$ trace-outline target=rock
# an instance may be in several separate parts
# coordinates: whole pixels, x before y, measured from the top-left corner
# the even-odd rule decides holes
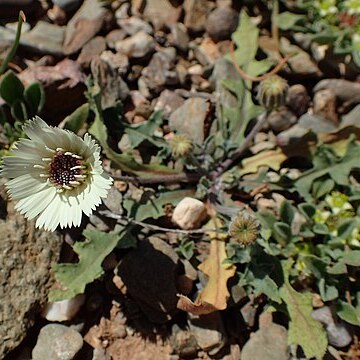
[[[46,304],[43,310],[41,315],[49,321],[54,321],[52,322],[59,321],[57,322],[66,321],[73,319],[80,309],[84,303],[85,299],[85,295],[79,294],[73,298]]]
[[[140,241],[137,248],[129,252],[120,263],[117,268],[117,274],[121,279],[127,290],[127,292],[139,305],[141,309],[149,320],[155,323],[164,323],[171,319],[172,315],[177,311],[176,306],[178,300],[177,296],[176,279],[179,269],[179,259],[173,248],[161,239],[154,237]]]
[[[267,359],[268,360],[290,360],[290,355],[288,349],[288,339],[287,330],[283,326],[270,322],[265,323],[260,318],[260,329],[254,333],[252,333],[250,339],[245,344],[241,350],[241,360]]]
[[[142,31],[146,33],[151,34],[152,32],[152,27],[146,22],[135,16],[127,18],[117,20],[117,23],[120,27],[122,29],[129,35],[134,35],[139,32]]]
[[[111,31],[106,35],[105,39],[108,47],[112,49],[115,49],[115,45],[117,41],[123,40],[126,36],[126,32],[122,29],[115,29]]]
[[[216,354],[225,344],[227,340],[224,325],[221,316],[220,312],[214,312],[207,315],[197,316],[189,314],[189,328],[195,339],[200,348],[212,355]]]
[[[121,192],[114,187],[110,187],[107,197],[103,201],[106,207],[112,212],[117,214],[121,214],[123,213],[122,202],[122,196]]]
[[[50,324],[43,327],[40,332],[35,346],[32,352],[32,360],[72,360],[83,345],[83,340],[81,335],[76,331],[66,326],[58,324]]]
[[[172,333],[170,338],[170,342],[175,352],[182,357],[188,358],[192,358],[196,355],[197,349],[197,344],[196,340],[194,336],[190,331],[186,329],[184,330],[180,328],[177,324],[174,324],[172,328]]]
[[[168,0],[147,0],[146,5],[144,11],[144,17],[151,22],[156,30],[162,29],[165,25],[170,26],[178,21],[182,11],[182,6],[173,6],[172,1]]]
[[[82,72],[78,63],[69,59],[65,59],[53,66],[33,66],[28,68],[21,72],[18,76],[25,84],[29,84],[38,81],[44,86],[46,100],[43,112],[45,118],[51,119],[52,125],[56,125],[67,115],[79,107],[85,101],[84,94],[86,77]]]
[[[23,34],[20,39],[20,44],[25,47],[35,52],[43,54],[49,54],[57,56],[63,56],[63,50],[62,46],[64,39],[64,27],[57,26],[44,21],[38,21],[32,30],[28,32]]]
[[[174,71],[174,65],[176,54],[175,48],[168,48],[164,50],[156,52],[153,56],[148,66],[143,69],[142,72],[143,78],[148,89],[152,91],[159,92],[162,90],[165,85],[176,85],[179,81],[176,71]]]
[[[285,107],[280,108],[280,109],[272,111],[270,115],[268,116],[267,121],[271,128],[276,134],[280,132],[288,129],[292,126],[297,122],[297,117],[289,110]]]
[[[184,22],[185,26],[192,31],[195,32],[204,31],[207,19],[207,18],[211,10],[210,6],[211,6],[210,2],[206,0],[185,0],[183,6],[185,11],[185,15]]]
[[[335,92],[331,89],[324,89],[316,92],[313,99],[313,110],[314,114],[329,120],[333,123],[337,125],[339,121],[337,113],[337,105],[336,96]]]
[[[325,79],[318,82],[314,88],[315,92],[326,89],[329,89],[334,91],[338,99],[343,102],[347,102],[350,104],[356,104],[360,103],[360,83],[350,81],[341,79]]]
[[[100,54],[106,49],[106,42],[104,38],[99,36],[92,38],[88,43],[86,43],[83,47],[77,60],[78,63],[84,67],[88,68],[89,67],[92,60],[94,58],[101,55]]]
[[[349,331],[345,322],[337,318],[329,306],[324,306],[323,308],[317,309],[313,311],[311,316],[316,320],[320,321],[325,327],[327,333],[328,339],[330,344],[336,347],[344,347],[349,345],[352,341],[352,337]]]
[[[205,136],[205,123],[209,115],[210,109],[210,103],[206,100],[202,98],[198,97],[194,97],[186,100],[182,106],[181,106],[172,113],[169,119],[169,125],[171,129],[187,135],[193,141],[198,144],[202,144],[204,140]]]
[[[204,203],[199,200],[193,198],[187,197],[180,201],[174,209],[172,217],[172,221],[182,229],[195,229],[200,227],[201,223],[205,220],[207,216],[207,212]]]
[[[66,28],[63,48],[65,55],[73,54],[79,50],[91,39],[98,33],[102,26],[109,11],[97,0],[85,0],[80,8],[71,19],[68,23]]]
[[[117,69],[112,68],[108,62],[104,61],[100,58],[92,60],[91,67],[91,71],[94,78],[96,82],[102,90],[101,105],[103,109],[115,106],[115,105],[119,99],[123,101],[128,97],[129,93],[129,89],[126,83],[117,71]]]
[[[53,4],[56,5],[62,9],[66,11],[70,11],[75,9],[76,7],[80,5],[81,1],[82,0],[52,0]]]
[[[130,57],[134,57],[139,58],[143,57],[153,51],[155,47],[155,40],[148,34],[142,31],[141,31],[130,37],[120,41],[116,42],[115,47],[116,50]]]
[[[188,48],[189,41],[189,37],[187,33],[186,27],[181,23],[177,23],[171,26],[170,27],[170,31],[171,31],[168,37],[169,44],[174,46],[180,50],[185,52]]]
[[[214,64],[216,60],[223,56],[221,54],[219,51],[217,44],[216,44],[211,40],[212,39],[206,38],[204,39],[203,39],[200,45],[194,47],[194,52],[195,56],[200,63],[205,66],[210,64],[210,66]]]
[[[290,43],[291,42],[287,39],[283,37],[280,40],[280,49],[283,55],[292,55],[288,61],[290,66],[291,70],[287,67],[284,68],[284,70],[290,72],[294,75],[295,74],[314,77],[318,77],[322,75],[321,71],[313,60],[308,53],[303,50],[299,47]],[[280,62],[279,54],[276,50],[276,47],[273,39],[266,35],[259,37],[259,46],[269,57],[271,59],[277,62]]]
[[[128,3],[124,3],[122,4],[121,4],[117,10],[116,9],[115,16],[116,20],[125,19],[129,17],[130,9],[130,4]],[[139,15],[138,13],[137,15]]]
[[[169,119],[169,118],[173,111],[174,111],[178,108],[184,103],[184,99],[173,91],[166,89],[162,91],[155,105],[154,110],[156,111],[161,110],[163,111],[163,115],[165,119]]]
[[[280,48],[284,56],[290,54],[297,54],[290,57],[288,62],[292,70],[295,74],[317,76],[321,76],[322,72],[321,71],[313,60],[307,52],[303,50],[299,47],[295,45],[291,44],[289,40],[283,37],[280,40]]]
[[[288,90],[286,104],[297,116],[300,116],[307,112],[310,102],[310,98],[306,89],[302,84],[296,84],[291,86],[290,86]]]
[[[209,36],[215,41],[230,39],[232,33],[236,30],[239,20],[239,14],[233,9],[229,7],[220,7],[212,11],[208,17],[206,23],[206,30]]]
[[[125,75],[128,69],[129,64],[129,60],[127,56],[123,54],[118,52],[114,53],[111,51],[106,50],[100,55],[100,59],[108,63],[111,68],[117,71],[117,73],[121,75]]]
[[[62,237],[55,232],[51,232],[35,229],[33,221],[26,221],[23,216],[14,210],[14,203],[7,200],[5,189],[3,185],[5,181],[1,178],[0,195],[0,226],[1,230],[0,253],[0,292],[1,296],[0,313],[1,320],[0,329],[0,359],[22,342],[28,331],[33,325],[39,308],[47,302],[48,292],[54,282],[51,273],[51,264],[58,262],[62,245]]]

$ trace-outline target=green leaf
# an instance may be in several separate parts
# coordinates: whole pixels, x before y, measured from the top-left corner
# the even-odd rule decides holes
[[[267,275],[263,278],[255,278],[252,282],[251,284],[253,285],[255,291],[255,295],[261,294],[265,294],[268,298],[280,304],[282,300],[279,294],[279,290],[278,287],[274,281]]]
[[[8,105],[12,106],[16,101],[20,101],[23,99],[24,87],[22,83],[12,70],[8,70],[1,79],[0,84],[0,95]]]
[[[122,241],[126,242],[128,236],[127,231],[123,230],[106,233],[96,230],[84,230],[83,234],[87,239],[83,242],[76,242],[72,248],[79,256],[79,263],[56,264],[52,266],[56,279],[62,288],[52,290],[49,295],[49,301],[57,301],[72,298],[78,294],[83,293],[87,284],[100,277],[104,272],[101,265],[106,256],[119,244],[121,246]]]
[[[72,113],[65,118],[64,121],[64,128],[73,132],[76,133],[82,128],[89,116],[90,105],[87,102],[79,107]]]
[[[24,95],[24,97],[30,110],[31,116],[37,114],[42,110],[45,103],[45,93],[43,87],[40,83],[36,82],[34,82],[25,88]]]
[[[331,301],[337,298],[338,298],[339,294],[337,288],[334,286],[326,284],[325,279],[323,278],[319,280],[319,284],[318,284],[321,297],[323,301]]]
[[[296,14],[286,11],[281,13],[277,16],[277,23],[280,29],[283,30],[289,30],[293,28],[296,23],[302,20],[306,20],[306,16]]]
[[[165,215],[163,207],[167,204],[177,205],[182,199],[186,197],[193,196],[195,192],[191,189],[186,189],[182,190],[167,191],[161,192],[155,197],[155,196],[150,197],[145,204],[140,202],[133,199],[125,199],[123,205],[127,211],[129,217],[133,218],[138,221],[142,221],[149,218],[156,219],[160,217]]]
[[[335,183],[333,179],[320,179],[314,181],[312,189],[313,196],[317,199],[318,199],[325,195],[330,193],[333,189],[335,187]]]
[[[299,211],[309,220],[313,219],[314,216],[316,212],[316,208],[312,204],[306,203],[302,203],[298,205],[298,207]]]
[[[98,104],[99,100],[96,96],[93,101],[97,104],[91,104],[91,108],[95,113],[95,118],[93,123],[89,129],[89,133],[93,135],[100,143],[102,147],[108,158],[118,165],[122,170],[127,172],[133,174],[144,177],[152,177],[155,175],[164,175],[164,176],[178,173],[177,171],[170,168],[166,166],[155,164],[141,164],[135,161],[134,157],[130,154],[120,154],[116,152],[109,146],[107,141],[108,137],[107,133],[107,129],[102,119],[101,111]]]
[[[360,326],[360,311],[359,311],[354,307],[351,304],[341,301],[337,304],[337,313],[340,318],[345,321],[351,324],[358,326]]]
[[[13,103],[11,107],[11,114],[13,118],[22,122],[26,120],[28,117],[28,116],[25,104],[23,101],[19,100]]]
[[[232,35],[232,39],[238,48],[235,52],[235,56],[237,63],[241,66],[248,63],[255,58],[257,52],[258,46],[258,40],[259,30],[257,26],[252,23],[251,19],[243,9],[240,14],[239,25],[236,30]]]
[[[350,250],[350,251],[346,253],[342,259],[342,260],[346,265],[355,266],[360,266],[360,250]]]
[[[346,152],[344,156],[340,157],[336,155],[329,145],[322,145],[318,148],[313,160],[314,166],[313,168],[303,173],[295,182],[295,187],[301,196],[303,196],[306,200],[311,201],[312,197],[310,194],[310,190],[314,181],[326,175],[330,176],[338,185],[348,185],[350,172],[355,169],[360,169],[359,157],[360,151],[360,145],[356,143],[354,137],[348,144]]]
[[[351,219],[348,219],[341,223],[341,225],[339,225],[337,232],[337,236],[343,239],[346,239],[350,237],[357,224],[357,222],[355,218]]]
[[[287,225],[291,225],[295,215],[295,211],[293,206],[288,201],[284,200],[281,204],[280,209],[280,218],[283,222],[289,224]]]
[[[273,235],[277,242],[282,245],[284,246],[288,243],[290,242],[292,235],[290,226],[288,224],[281,222],[277,222],[274,224],[273,231]]]
[[[152,143],[156,146],[163,146],[164,142],[154,137],[154,133],[162,123],[163,119],[161,110],[156,112],[154,112],[146,122],[136,125],[129,125],[125,127],[125,132],[128,134],[131,145],[135,148],[139,145],[145,140],[147,140]]]
[[[284,284],[280,289],[280,295],[286,304],[290,319],[288,337],[289,344],[296,344],[301,346],[307,358],[312,358],[323,359],[325,353],[327,349],[327,338],[326,333],[321,323],[313,319],[311,316],[313,310],[312,305],[312,293],[300,293],[294,290],[289,281],[289,273],[293,262],[292,260],[282,261],[284,277]]]

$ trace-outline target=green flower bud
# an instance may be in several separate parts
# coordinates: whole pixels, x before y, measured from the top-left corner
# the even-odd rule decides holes
[[[228,233],[232,240],[242,245],[249,245],[255,242],[258,236],[260,229],[260,223],[255,216],[249,213],[244,211],[240,211],[232,220],[229,226]]]
[[[170,141],[170,146],[172,153],[172,154],[175,158],[179,158],[183,157],[187,155],[192,151],[193,147],[193,145],[191,141],[186,135],[180,134],[179,135],[175,135]]]
[[[275,109],[285,104],[286,101],[287,91],[289,87],[286,80],[277,75],[273,75],[260,82],[258,93],[257,97],[262,106],[269,110]]]

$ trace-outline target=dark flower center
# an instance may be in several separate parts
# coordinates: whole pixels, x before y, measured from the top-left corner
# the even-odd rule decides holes
[[[63,188],[71,188],[75,186],[79,185],[84,177],[84,168],[82,159],[78,156],[68,153],[58,152],[53,158],[49,165],[49,180],[56,186]]]

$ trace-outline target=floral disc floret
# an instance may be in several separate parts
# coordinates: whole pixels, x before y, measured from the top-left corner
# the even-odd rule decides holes
[[[82,139],[72,132],[48,126],[41,118],[37,117],[24,123],[23,130],[29,139],[20,139],[14,146],[11,152],[11,156],[5,156],[3,160],[3,166],[0,174],[10,179],[6,184],[10,197],[17,201],[16,208],[29,219],[37,218],[36,227],[54,231],[59,224],[61,228],[80,225],[83,212],[88,217],[95,208],[107,194],[113,180],[103,172],[100,159],[100,148],[92,138],[87,134]]]

